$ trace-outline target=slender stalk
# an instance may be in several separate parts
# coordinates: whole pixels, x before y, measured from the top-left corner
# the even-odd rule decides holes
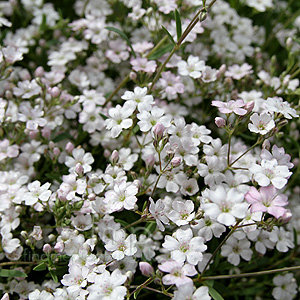
[[[245,155],[251,150],[261,143],[260,141],[257,141],[255,144],[248,149],[236,159],[228,166],[230,167],[234,164],[241,158]]]
[[[144,288],[153,281],[154,281],[154,278],[148,278],[145,282],[138,286],[134,291],[130,293],[130,297],[136,293],[137,292]]]
[[[291,271],[300,270],[300,266],[296,266],[292,267],[289,267],[277,269],[263,271],[239,274],[227,275],[209,276],[201,278],[201,281],[208,280],[228,279],[233,278],[240,278],[257,276],[266,275],[281,272]]]
[[[111,101],[114,96],[115,95],[116,95],[119,90],[129,81],[130,77],[129,73],[123,80],[111,94],[107,99],[103,106],[104,107]]]
[[[237,223],[235,225],[230,231],[227,235],[218,246],[215,250],[205,266],[205,267],[202,272],[202,274],[204,274],[212,260],[213,260],[217,253],[224,244],[235,231],[238,227],[238,226],[241,221],[237,221]],[[200,277],[201,279],[202,281],[202,276]]]
[[[37,262],[27,261],[29,262],[23,261],[8,261],[10,262],[6,262],[0,263],[0,266],[4,266],[17,265],[23,265],[38,264],[41,262]]]

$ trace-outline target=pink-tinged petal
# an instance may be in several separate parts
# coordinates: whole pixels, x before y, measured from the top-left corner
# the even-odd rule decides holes
[[[219,108],[219,110],[220,112],[225,114],[230,113],[232,113],[232,109],[229,109],[225,107],[221,107],[223,108]]]
[[[176,283],[177,277],[176,277],[172,275],[168,274],[166,275],[162,278],[162,280],[164,285],[171,285]]]
[[[221,101],[217,101],[216,100],[212,101],[212,105],[211,103],[212,106],[220,107],[224,107],[224,105],[225,103]]]
[[[267,208],[261,203],[254,203],[253,205],[252,203],[251,210],[250,208],[251,213],[256,212],[266,212],[267,210]]]
[[[247,112],[248,111],[242,108],[236,108],[232,110],[234,111],[233,112],[238,115],[242,115],[241,116],[246,114]]]
[[[272,185],[265,187],[261,187],[260,190],[261,196],[262,194],[262,199],[271,199],[275,196],[277,191],[275,187]]]
[[[251,204],[258,202],[259,202],[263,199],[261,199],[261,195],[255,187],[251,186],[249,190],[245,196],[246,201]]]
[[[158,267],[161,271],[166,272],[170,272],[175,269],[178,269],[182,267],[183,263],[180,263],[173,260],[169,260],[164,262],[160,265]]]
[[[274,206],[284,206],[288,204],[288,197],[286,195],[280,194],[282,195],[278,195],[273,199],[272,204]]]
[[[268,208],[267,212],[272,215],[277,219],[281,217],[285,214],[286,210],[285,208],[281,207],[280,207],[273,206]]]

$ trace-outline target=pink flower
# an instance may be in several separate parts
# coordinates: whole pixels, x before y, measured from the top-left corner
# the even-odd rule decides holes
[[[270,186],[260,188],[259,191],[254,187],[250,187],[250,189],[245,196],[246,201],[251,205],[251,209],[250,207],[251,212],[266,212],[272,215],[277,219],[285,215],[286,209],[282,207],[288,204],[287,200],[287,196],[282,194],[277,194],[277,189],[272,185],[268,185]]]
[[[243,108],[245,105],[244,101],[240,99],[238,100],[231,100],[228,102],[216,101],[212,101],[212,106],[217,106],[220,112],[225,114],[229,114],[233,112],[238,115],[245,115],[247,112],[247,110]]]
[[[139,71],[143,71],[147,73],[151,73],[155,72],[156,66],[157,66],[155,61],[148,61],[147,58],[135,58],[137,59],[132,59],[130,62],[134,71],[139,72]]]
[[[195,267],[189,264],[187,264],[183,265],[183,262],[173,261],[175,260],[169,260],[171,261],[166,261],[162,263],[162,264],[158,266],[161,271],[166,272],[171,274],[169,274],[165,275],[162,279],[164,285],[170,285],[175,284],[177,287],[183,284],[190,283],[192,283],[192,279],[186,276],[193,276],[197,274]]]

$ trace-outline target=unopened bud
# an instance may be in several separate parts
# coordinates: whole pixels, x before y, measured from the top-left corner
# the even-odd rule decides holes
[[[250,101],[244,105],[244,109],[245,109],[249,112],[247,113],[252,112],[253,108],[254,110],[255,102],[254,101]]]
[[[222,128],[226,125],[226,123],[225,119],[224,119],[220,117],[216,117],[215,120],[215,125],[216,123],[217,127]]]
[[[72,153],[72,152],[75,147],[71,142],[68,142],[65,147],[65,149],[68,153]]]
[[[268,139],[264,140],[264,141],[262,145],[262,148],[268,150],[269,151],[271,147],[270,141]]]
[[[44,71],[45,72],[43,67],[41,66],[40,66],[37,68],[36,69],[34,73],[35,77],[42,77],[44,75]]]
[[[57,242],[55,246],[54,247],[54,251],[58,253],[61,253],[64,249],[64,243],[62,242]]]
[[[155,275],[154,268],[147,262],[139,262],[139,268],[142,274],[147,277],[154,277]]]
[[[53,154],[56,158],[57,157],[60,155],[60,149],[58,147],[54,147],[53,150]]]
[[[160,123],[158,123],[154,126],[153,130],[154,138],[159,142],[162,138],[164,134],[165,130],[166,129],[164,125]]]
[[[43,137],[49,139],[51,135],[51,129],[47,127],[44,127],[41,131]]]
[[[51,96],[55,98],[59,96],[61,91],[60,90],[58,87],[54,87],[52,88],[51,88],[49,92]]]
[[[45,244],[43,247],[43,252],[47,254],[49,254],[52,250],[52,248],[50,244]]]
[[[83,206],[84,204],[84,200],[80,200],[80,201],[75,202],[73,206],[76,210],[80,210]]]
[[[147,170],[151,170],[155,163],[155,159],[154,155],[150,155],[146,157],[145,161]]]
[[[291,219],[292,218],[292,214],[290,210],[288,209],[286,209],[286,211],[283,216],[281,216],[278,220],[278,221],[280,224],[281,225],[287,224]]]
[[[30,130],[28,134],[31,139],[36,139],[38,132],[38,130]]]
[[[114,165],[118,162],[119,158],[119,154],[117,150],[114,150],[111,155],[111,163]]]
[[[130,72],[129,76],[131,80],[135,80],[137,78],[137,74],[134,72]]]
[[[293,45],[293,41],[291,37],[288,37],[286,40],[286,47],[288,51],[291,50],[291,49]]]
[[[221,65],[221,66],[217,72],[217,78],[220,78],[223,74],[224,76],[224,74],[226,70],[226,65],[225,64]]]
[[[88,200],[93,201],[96,199],[96,194],[94,193],[90,193],[88,196]]]
[[[75,171],[78,176],[81,177],[82,177],[84,173],[84,169],[81,163],[77,163],[75,167]]]
[[[174,157],[171,162],[172,167],[176,167],[180,165],[181,163],[181,157]]]
[[[111,152],[107,149],[105,149],[103,153],[103,155],[105,158],[109,158],[111,154]]]
[[[206,20],[207,16],[207,11],[205,10],[201,12],[199,16],[199,17],[200,22],[204,22],[202,21]]]

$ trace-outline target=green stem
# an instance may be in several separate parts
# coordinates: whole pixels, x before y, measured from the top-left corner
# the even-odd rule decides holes
[[[38,264],[41,262],[34,262],[18,261],[9,261],[11,262],[6,262],[0,263],[0,266],[4,266],[17,265],[23,265],[34,264]]]
[[[130,297],[136,293],[137,292],[144,288],[149,284],[154,281],[154,278],[148,278],[145,282],[138,286],[130,295]]]
[[[215,250],[210,258],[206,264],[204,269],[203,270],[201,274],[204,274],[207,269],[209,265],[216,255],[220,249],[229,238],[235,231],[238,227],[238,225],[241,221],[242,220],[238,221],[237,222],[227,235],[218,246]],[[202,276],[200,278],[202,281]]]
[[[264,271],[255,272],[238,274],[228,275],[209,276],[201,278],[201,281],[208,280],[228,279],[233,278],[240,278],[257,276],[266,275],[280,272],[284,272],[291,271],[300,270],[300,266],[297,266],[293,267],[289,267],[278,269],[276,269]]]
[[[168,37],[166,34],[159,42],[146,56],[146,58],[148,58],[162,45],[168,38]]]

